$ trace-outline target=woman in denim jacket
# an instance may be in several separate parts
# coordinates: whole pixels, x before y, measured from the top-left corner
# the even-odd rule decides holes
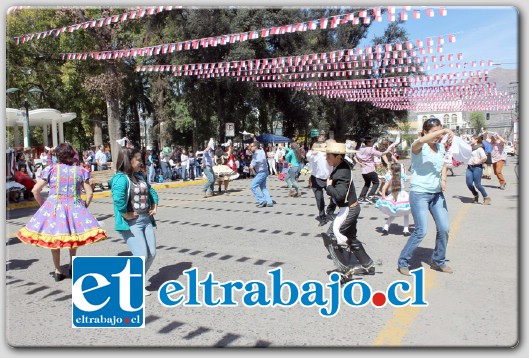
[[[158,197],[156,192],[150,185],[141,171],[141,152],[137,149],[121,148],[116,161],[116,168],[117,172],[111,180],[111,184],[115,218],[115,230],[121,234],[134,256],[143,256],[145,260],[145,274],[153,262],[156,253],[156,237],[154,231],[155,224],[154,216],[157,211]],[[145,290],[145,295],[150,295],[149,291]]]

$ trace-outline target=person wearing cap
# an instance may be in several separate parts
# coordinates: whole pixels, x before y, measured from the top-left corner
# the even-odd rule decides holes
[[[260,208],[265,207],[273,207],[274,203],[270,196],[269,192],[266,187],[266,181],[268,174],[268,165],[266,155],[264,151],[260,146],[259,142],[254,140],[250,145],[250,149],[253,153],[250,165],[250,169],[253,168],[256,174],[250,186],[250,188],[258,203],[256,206]]]
[[[357,223],[360,212],[360,206],[357,199],[353,178],[353,171],[352,164],[344,159],[347,152],[345,143],[329,143],[325,149],[327,163],[334,168],[327,182],[326,191],[339,208],[339,211],[327,233],[322,235],[324,239],[328,238],[330,233],[334,234],[336,240],[330,249],[334,250],[331,255],[335,254],[338,259],[343,258],[342,252],[344,248],[351,251],[359,262],[346,273],[346,277],[352,274],[367,274],[372,275],[376,272],[373,261],[366,252],[362,244],[357,238]],[[340,263],[347,266],[345,261]]]
[[[319,226],[324,226],[329,220],[336,206],[332,201],[327,208],[327,212],[325,209],[325,201],[323,191],[327,185],[327,181],[333,168],[328,163],[326,159],[326,154],[321,151],[326,149],[326,143],[319,143],[317,141],[307,153],[307,159],[311,166],[311,172],[310,183],[315,196],[316,201],[319,214],[318,218],[319,222]]]
[[[354,159],[357,163],[361,165],[361,172],[365,183],[358,200],[360,203],[375,204],[376,201],[375,196],[380,183],[378,176],[375,170],[375,166],[374,157],[380,157],[386,154],[391,150],[392,146],[389,146],[383,153],[373,148],[373,138],[369,136],[364,137],[365,146],[360,148]],[[371,185],[371,189],[369,189]]]

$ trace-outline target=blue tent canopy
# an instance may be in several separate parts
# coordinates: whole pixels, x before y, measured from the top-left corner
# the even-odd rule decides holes
[[[292,140],[286,137],[272,134],[263,134],[256,137],[256,139],[261,143],[283,143],[292,142]],[[247,139],[242,141],[244,142],[242,143],[250,143],[254,140],[252,139]]]

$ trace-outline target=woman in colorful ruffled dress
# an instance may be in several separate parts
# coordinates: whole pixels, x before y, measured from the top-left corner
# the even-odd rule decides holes
[[[104,240],[106,239],[106,234],[94,216],[87,210],[92,198],[92,189],[88,181],[90,176],[89,172],[82,167],[73,165],[75,161],[75,151],[71,145],[63,142],[55,150],[57,164],[46,167],[34,187],[32,192],[40,207],[28,224],[18,232],[17,236],[22,242],[45,248],[51,249],[54,268],[54,281],[62,281],[66,276],[61,271],[59,249],[69,249],[70,253],[69,274],[71,276],[72,259],[78,247]],[[44,202],[40,191],[49,184],[49,196]],[[81,200],[81,187],[85,190],[87,196],[86,201]]]
[[[387,236],[389,227],[395,218],[400,216],[404,216],[404,226],[403,235],[409,237],[410,233],[408,228],[409,224],[410,205],[408,193],[405,190],[404,184],[407,178],[406,174],[403,173],[401,164],[393,162],[390,167],[390,171],[385,175],[385,183],[382,189],[382,197],[376,203],[376,207],[388,216],[385,224],[383,228],[383,234]],[[389,196],[387,194],[389,189]]]

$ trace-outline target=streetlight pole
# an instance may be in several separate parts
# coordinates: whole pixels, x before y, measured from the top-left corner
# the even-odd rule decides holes
[[[198,150],[196,140],[196,118],[194,118],[193,121],[193,138],[192,151],[195,152]]]
[[[26,131],[25,136],[27,139],[27,147],[31,148],[30,132],[29,113],[29,106],[27,98],[27,96],[24,101],[24,105],[26,113]]]
[[[147,122],[145,118],[144,118],[143,122],[144,126],[144,147],[147,147]]]
[[[27,92],[26,96],[24,100],[23,107],[25,108],[26,116],[26,126],[25,141],[27,145],[27,147],[31,147],[30,134],[29,110],[28,95],[29,94],[37,95],[41,96],[43,92],[41,89],[37,88],[32,88],[27,91]],[[18,92],[21,90],[18,88],[9,88],[6,90],[6,94],[9,94]],[[17,101],[19,104],[18,100],[18,96]]]

